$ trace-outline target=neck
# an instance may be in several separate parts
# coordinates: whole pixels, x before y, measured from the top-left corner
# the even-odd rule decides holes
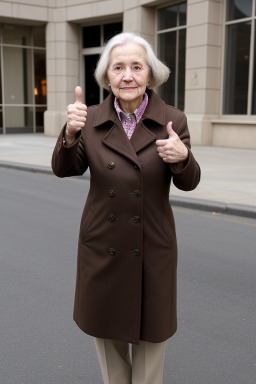
[[[129,102],[118,99],[118,100],[120,107],[125,114],[132,114],[141,104],[143,100],[143,95],[140,99],[133,102]]]

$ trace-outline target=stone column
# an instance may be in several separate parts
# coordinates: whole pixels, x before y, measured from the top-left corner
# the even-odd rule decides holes
[[[152,44],[153,48],[155,44],[155,8],[153,7],[138,6],[136,0],[124,0],[123,27],[123,31],[125,32],[127,31],[136,33],[140,35]]]
[[[187,115],[193,144],[198,145],[212,145],[212,127],[211,120],[217,117],[219,113],[220,105],[221,69],[223,8],[223,0],[188,0],[187,23],[187,44],[186,67],[186,81],[185,112]]]
[[[44,115],[44,131],[46,136],[57,136],[66,121],[66,111],[67,105],[75,101],[75,96],[74,91],[77,84],[78,86],[79,72],[79,29],[78,25],[69,23],[65,21],[65,9],[54,9],[52,19],[48,24],[46,30],[47,65],[47,110]]]

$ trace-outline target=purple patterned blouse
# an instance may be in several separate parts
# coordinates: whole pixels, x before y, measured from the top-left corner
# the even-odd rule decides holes
[[[127,135],[129,140],[130,140],[134,131],[136,126],[140,120],[146,108],[148,101],[148,96],[145,92],[143,100],[141,104],[132,114],[128,115],[123,112],[120,107],[117,99],[115,96],[114,104],[118,117],[121,122],[124,129]]]

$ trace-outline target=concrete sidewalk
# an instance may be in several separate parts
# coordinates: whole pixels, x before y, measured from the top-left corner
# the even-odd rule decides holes
[[[171,200],[173,205],[239,215],[247,217],[256,218],[256,150],[250,150],[234,149],[218,147],[204,147],[194,146],[192,150],[201,167],[202,173],[201,181],[196,190],[188,192],[181,191],[172,186],[171,191]],[[0,137],[0,166],[5,167],[37,172],[52,173],[50,165],[52,152],[57,138],[47,137],[42,134],[18,134],[16,135],[6,135]],[[89,177],[88,173],[85,177]]]

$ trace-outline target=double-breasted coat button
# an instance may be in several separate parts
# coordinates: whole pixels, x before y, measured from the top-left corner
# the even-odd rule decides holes
[[[116,216],[112,213],[108,215],[108,220],[111,222],[115,222],[116,220]]]
[[[141,220],[140,216],[134,216],[133,220],[134,222],[135,223],[139,223]]]
[[[116,249],[114,248],[109,248],[109,254],[111,255],[115,255],[116,253]]]
[[[134,192],[134,196],[137,198],[141,196],[141,192],[139,190],[135,190]]]
[[[138,249],[132,249],[131,253],[135,256],[139,256],[140,254],[140,250]]]
[[[114,169],[115,167],[115,163],[112,161],[111,160],[108,164],[108,169]]]
[[[115,191],[111,189],[111,190],[108,191],[109,198],[110,197],[115,197]]]

